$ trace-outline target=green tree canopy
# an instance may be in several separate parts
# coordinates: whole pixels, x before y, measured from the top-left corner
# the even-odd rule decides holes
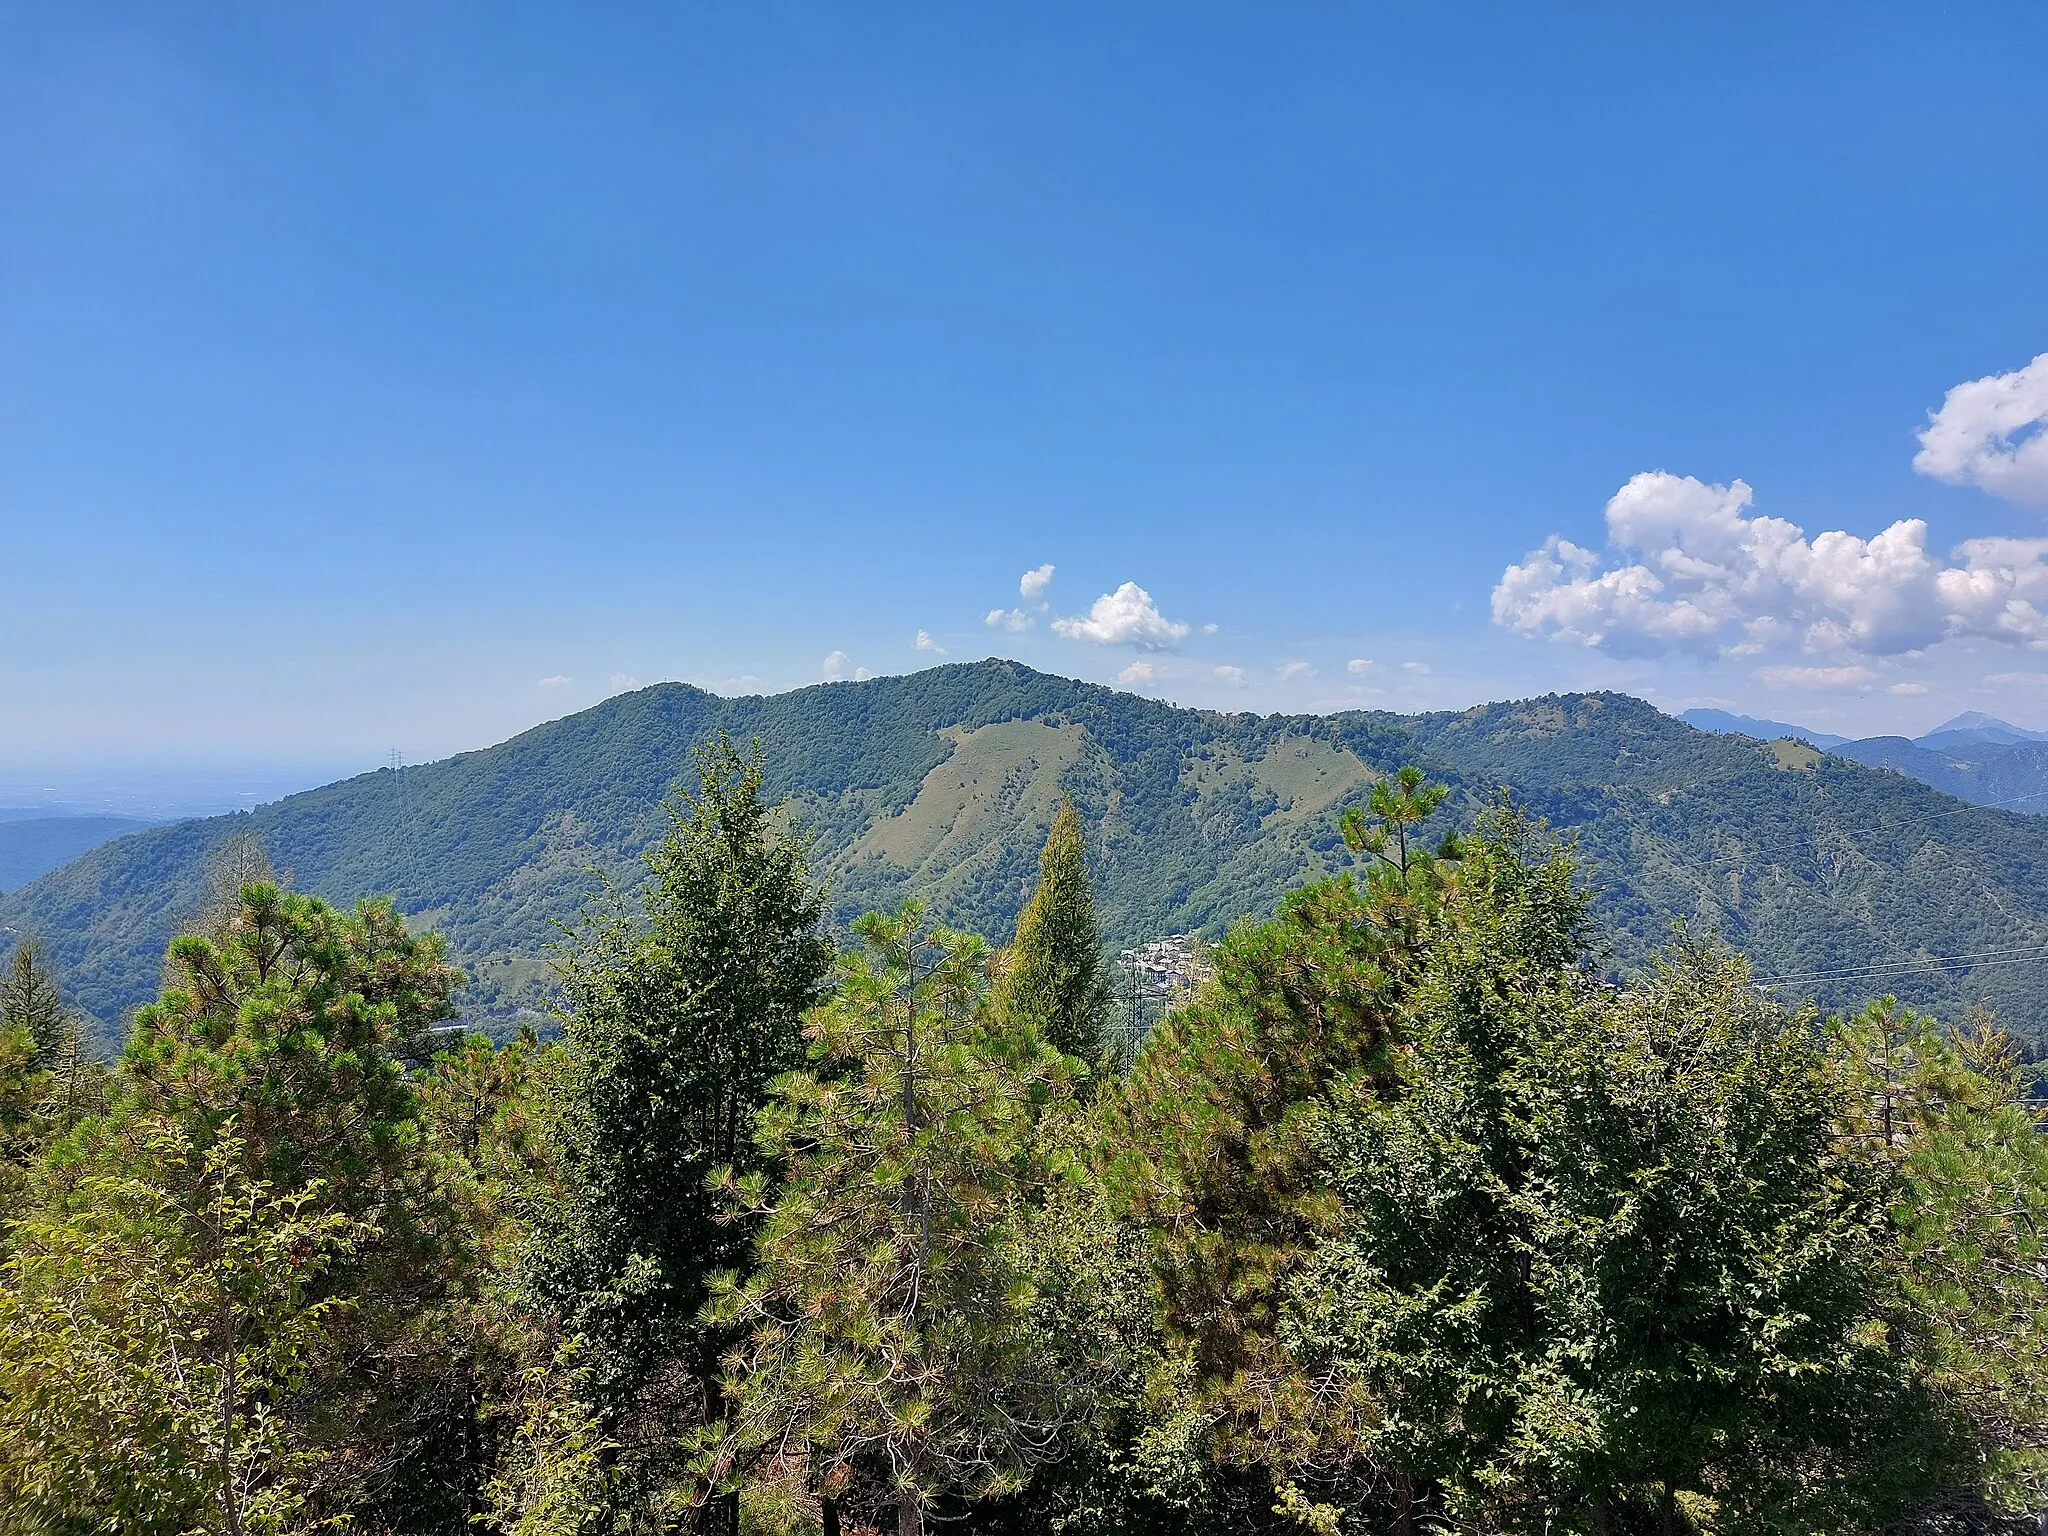
[[[1213,976],[1190,1002],[1159,1025],[1106,1109],[1103,1153],[1106,1183],[1127,1217],[1152,1234],[1166,1337],[1186,1355],[1192,1392],[1231,1456],[1345,1455],[1371,1414],[1368,1398],[1339,1372],[1305,1373],[1277,1334],[1286,1287],[1341,1214],[1320,1148],[1308,1131],[1318,1109],[1349,1080],[1377,1083],[1393,1072],[1397,1015],[1415,967],[1419,933],[1438,909],[1456,866],[1454,846],[1434,855],[1413,846],[1413,828],[1440,804],[1444,791],[1408,769],[1371,794],[1372,821],[1356,811],[1344,819],[1345,836],[1368,863],[1364,881],[1347,876],[1316,882],[1288,895],[1272,921],[1240,925],[1215,949]]]
[[[1377,1406],[1361,1457],[1392,1478],[1388,1516],[1404,1529],[1423,1515],[1507,1530],[1774,1529],[1890,1519],[1941,1453],[1887,1324],[1881,1179],[1837,1134],[1841,1087],[1814,1024],[1755,993],[1739,960],[1684,948],[1657,976],[1617,991],[1583,969],[1583,905],[1569,860],[1504,807],[1470,836],[1399,1015],[1393,1072],[1376,1082],[1351,1081],[1315,1113],[1310,1129],[1343,1210],[1290,1288],[1283,1334],[1296,1354],[1358,1382]]]
[[[413,934],[387,901],[364,901],[350,911],[258,881],[208,913],[204,930],[172,941],[160,998],[137,1012],[111,1110],[76,1133],[80,1172],[175,1187],[180,1175],[160,1161],[160,1148],[185,1147],[202,1164],[230,1126],[245,1180],[277,1191],[314,1191],[307,1218],[346,1220],[356,1233],[347,1250],[308,1284],[311,1303],[336,1306],[291,1406],[295,1427],[320,1449],[307,1494],[324,1516],[345,1514],[444,1474],[463,1454],[460,1370],[446,1316],[461,1286],[465,1235],[429,1151],[408,1063],[425,1063],[436,1024],[450,1017],[461,973],[446,964],[439,937]],[[79,1188],[55,1179],[49,1196],[65,1211],[75,1209]],[[194,1192],[182,1207],[188,1224],[205,1220]]]
[[[1830,1023],[1831,1039],[1844,1073],[1843,1120],[1849,1135],[1890,1173],[1887,1195],[1904,1335],[1914,1342],[1922,1378],[1965,1431],[1968,1451],[1957,1482],[1977,1486],[2010,1509],[2033,1511],[2048,1503],[2048,1196],[2048,1111],[2027,1097],[2018,1049],[1990,1020],[1970,1020],[1954,1030],[1887,997]]]
[[[319,1283],[370,1229],[322,1208],[318,1183],[285,1193],[249,1173],[249,1153],[231,1117],[212,1125],[203,1153],[175,1125],[153,1120],[135,1129],[150,1156],[134,1170],[88,1174],[67,1203],[33,1206],[14,1226],[15,1247],[0,1288],[0,1529],[42,1533],[102,1530],[169,1536],[201,1530],[243,1536],[301,1530],[322,1459],[293,1398],[334,1355],[330,1330],[350,1305]]]
[[[417,1149],[416,1101],[401,1061],[427,1059],[432,1027],[453,1015],[452,994],[461,981],[435,935],[413,935],[387,901],[365,901],[350,912],[270,884],[251,884],[214,923],[212,934],[184,934],[169,946],[168,983],[157,1001],[138,1011],[121,1065],[131,1098],[118,1116],[158,1117],[176,1124],[203,1151],[219,1126],[233,1119],[256,1174],[285,1189],[319,1179],[335,1207],[389,1227],[404,1220],[401,1172]]]
[[[545,1217],[528,1272],[531,1290],[584,1345],[583,1378],[608,1434],[620,1443],[618,1497],[630,1503],[679,1467],[672,1451],[632,1427],[638,1412],[666,1425],[716,1419],[718,1336],[698,1320],[712,1272],[745,1265],[752,1228],[721,1221],[707,1180],[718,1167],[763,1168],[752,1130],[771,1081],[805,1062],[802,1016],[819,1000],[833,959],[821,892],[809,882],[804,843],[762,795],[762,760],[719,736],[697,754],[694,788],[668,801],[668,834],[646,859],[648,876],[637,904],[614,895],[594,905],[563,947],[560,963],[573,1070],[564,1152],[570,1197]]]
[[[867,915],[856,926],[867,947],[844,957],[839,993],[812,1017],[817,1068],[785,1077],[761,1126],[761,1149],[787,1169],[779,1188],[759,1168],[719,1180],[736,1210],[762,1218],[753,1273],[721,1281],[715,1313],[747,1331],[726,1362],[732,1410],[709,1464],[720,1477],[751,1466],[797,1464],[827,1501],[855,1494],[895,1505],[901,1536],[916,1536],[935,1497],[1012,1490],[1051,1449],[1068,1413],[1050,1348],[1037,1325],[1025,1238],[1034,1199],[1052,1175],[1040,1126],[1050,1112],[1073,1101],[1072,1065],[1031,1031],[995,1021],[986,996],[987,947],[974,936],[924,929],[921,910],[911,903],[892,916]]]

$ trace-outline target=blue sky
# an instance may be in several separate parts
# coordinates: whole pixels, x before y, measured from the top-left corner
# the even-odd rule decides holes
[[[2048,8],[1794,7],[543,6],[495,4],[5,6],[0,26],[0,769],[223,763],[358,767],[461,750],[657,678],[751,692],[995,653],[1191,703],[1242,708],[1446,707],[1558,688],[1624,686],[1672,709],[1707,702],[1853,732],[1921,728],[1964,707],[2047,726],[2048,543],[2048,361]]]

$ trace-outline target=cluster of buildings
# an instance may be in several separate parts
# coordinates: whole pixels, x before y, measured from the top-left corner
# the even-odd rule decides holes
[[[1173,1005],[1197,988],[1212,972],[1203,943],[1194,932],[1170,935],[1121,952],[1118,956],[1116,986],[1120,1000]]]

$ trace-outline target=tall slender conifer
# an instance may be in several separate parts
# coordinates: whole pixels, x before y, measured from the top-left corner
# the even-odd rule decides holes
[[[1071,801],[1063,801],[1041,853],[1039,884],[1020,914],[1015,940],[1003,960],[994,1000],[998,1015],[1031,1027],[1060,1052],[1093,1063],[1103,1051],[1104,1025],[1111,1002],[1109,981],[1103,965],[1081,820]]]

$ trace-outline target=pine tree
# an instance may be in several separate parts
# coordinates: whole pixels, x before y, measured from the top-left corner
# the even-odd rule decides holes
[[[894,1504],[899,1536],[916,1536],[934,1499],[1010,1491],[1051,1449],[1070,1410],[1037,1318],[1025,1239],[1033,1196],[1048,1180],[1041,1123],[1072,1098],[1072,1063],[1030,1034],[992,1018],[985,993],[986,946],[975,936],[924,929],[921,909],[912,902],[893,915],[869,914],[855,926],[868,948],[844,957],[841,991],[813,1017],[819,1068],[787,1077],[762,1122],[762,1146],[788,1170],[777,1188],[762,1169],[718,1179],[734,1209],[762,1219],[754,1272],[720,1281],[713,1304],[719,1318],[748,1330],[725,1364],[733,1393],[729,1418],[705,1465],[715,1479],[799,1463],[833,1514],[840,1500]]]
[[[1102,962],[1082,822],[1071,801],[1063,800],[1041,853],[1039,883],[1020,914],[1014,943],[1004,955],[994,1000],[998,1012],[1028,1026],[1054,1048],[1093,1066],[1104,1051],[1104,1025],[1112,1002],[1109,979]]]
[[[466,1236],[427,1153],[419,1103],[407,1063],[425,1060],[433,1027],[450,1016],[461,973],[447,965],[439,936],[411,934],[387,901],[364,901],[351,910],[259,882],[207,915],[205,931],[173,940],[160,997],[139,1011],[121,1062],[120,1092],[109,1114],[78,1132],[93,1169],[161,1184],[174,1179],[157,1148],[175,1144],[206,1160],[231,1129],[241,1178],[280,1191],[316,1190],[306,1214],[354,1223],[361,1238],[312,1285],[312,1302],[337,1302],[317,1360],[290,1403],[296,1424],[323,1453],[308,1483],[321,1514],[363,1513],[391,1487],[418,1489],[460,1458],[460,1347],[444,1324]]]
[[[392,1228],[405,1196],[402,1172],[415,1156],[417,1105],[403,1062],[426,1059],[431,1028],[454,1014],[452,995],[463,974],[448,965],[439,935],[413,935],[387,901],[365,901],[349,912],[310,896],[258,882],[241,888],[235,903],[209,919],[210,934],[183,934],[169,946],[166,985],[156,1001],[138,1010],[121,1062],[130,1097],[124,1116],[161,1116],[204,1152],[219,1125],[235,1120],[253,1173],[287,1189],[318,1179],[334,1207]]]
[[[1892,1257],[1923,1380],[1954,1413],[1970,1444],[1970,1470],[1991,1498],[2016,1512],[2039,1510],[2048,1499],[2048,1133],[2048,1111],[2028,1097],[2018,1052],[2011,1039],[1983,1018],[1954,1031],[1885,997],[1852,1016],[1830,1020],[1830,1040],[1843,1074],[1842,1127],[1888,1171]]]
[[[822,892],[810,883],[804,839],[778,825],[776,808],[763,797],[761,754],[742,755],[722,733],[696,755],[696,788],[668,801],[668,835],[647,857],[648,877],[637,905],[612,893],[572,932],[558,964],[568,998],[566,1021],[575,1070],[566,1159],[572,1197],[547,1217],[529,1269],[528,1286],[569,1336],[582,1339],[585,1389],[607,1435],[622,1444],[653,1445],[629,1429],[635,1413],[693,1425],[719,1417],[718,1335],[698,1322],[712,1272],[744,1264],[751,1232],[746,1224],[721,1223],[707,1181],[716,1168],[760,1169],[753,1122],[773,1080],[806,1061],[801,1017],[818,1001],[833,960]],[[623,1452],[611,1469],[620,1507],[651,1499],[680,1469],[659,1445],[639,1463]]]
[[[0,982],[0,1029],[20,1029],[26,1032],[32,1047],[32,1066],[39,1071],[58,1071],[78,1051],[78,1025],[63,1004],[55,974],[44,957],[41,945],[35,939],[25,939],[17,946],[7,975]]]
[[[1165,1337],[1186,1363],[1189,1406],[1227,1456],[1282,1464],[1298,1454],[1342,1462],[1352,1453],[1373,1405],[1343,1367],[1307,1367],[1279,1336],[1288,1285],[1341,1216],[1311,1126],[1346,1085],[1385,1083],[1394,1072],[1398,1013],[1414,968],[1420,933],[1443,899],[1454,862],[1411,847],[1411,828],[1439,804],[1444,791],[1405,769],[1373,792],[1374,822],[1347,816],[1345,834],[1372,862],[1365,879],[1333,877],[1289,893],[1275,918],[1234,929],[1214,951],[1215,975],[1153,1031],[1134,1067],[1103,1105],[1105,1180],[1127,1218],[1152,1231]]]

